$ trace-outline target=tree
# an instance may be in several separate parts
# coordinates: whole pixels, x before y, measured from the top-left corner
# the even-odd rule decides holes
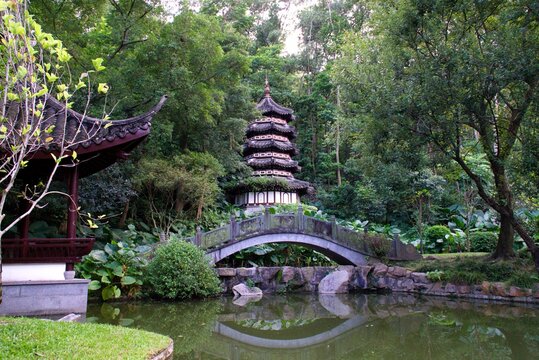
[[[515,212],[515,201],[509,164],[517,157],[522,131],[538,121],[532,106],[537,99],[539,68],[536,59],[539,49],[538,9],[533,1],[500,1],[476,2],[467,0],[453,1],[416,2],[417,1],[379,2],[374,5],[370,34],[362,39],[350,35],[343,49],[345,54],[335,73],[336,78],[346,84],[348,94],[359,92],[362,110],[373,114],[382,127],[394,123],[425,142],[437,146],[438,150],[456,162],[474,183],[481,198],[500,215],[501,229],[494,258],[506,258],[513,255],[514,230],[522,237],[535,260],[536,267],[539,272],[539,249]],[[469,164],[464,144],[473,142],[473,150],[485,154],[494,180],[494,189],[490,192],[480,175],[475,172]]]
[[[1,97],[0,102],[0,182],[1,186],[0,203],[0,243],[5,234],[40,205],[45,197],[55,192],[50,187],[59,168],[63,166],[72,166],[77,160],[77,153],[73,149],[93,135],[98,129],[99,123],[85,135],[79,135],[82,131],[82,120],[73,135],[68,135],[66,131],[67,111],[58,123],[52,124],[47,117],[47,105],[51,97],[57,99],[68,109],[72,106],[71,99],[76,91],[87,88],[90,93],[91,84],[87,72],[75,79],[70,72],[69,62],[72,58],[61,42],[42,30],[41,26],[28,14],[26,2],[8,1],[0,1],[1,28],[0,61],[0,70],[3,75],[0,84]],[[51,155],[51,167],[42,180],[33,184],[24,183],[18,189],[16,183],[20,178],[21,172],[30,166],[32,155],[39,151],[49,151]],[[6,220],[6,205],[9,197],[14,195],[26,201],[27,205],[22,213],[12,219]],[[94,64],[97,71],[102,69],[102,59],[95,59]],[[99,85],[99,91],[105,93],[108,88],[104,83]]]

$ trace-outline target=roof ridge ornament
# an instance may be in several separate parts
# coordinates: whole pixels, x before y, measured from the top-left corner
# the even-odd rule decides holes
[[[270,87],[267,74],[266,73],[265,80],[265,85],[264,96],[267,98],[271,97],[270,92]]]

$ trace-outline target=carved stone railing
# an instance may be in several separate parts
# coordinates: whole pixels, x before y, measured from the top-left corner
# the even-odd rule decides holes
[[[287,233],[308,235],[324,239],[371,257],[386,256],[391,259],[398,260],[415,260],[422,257],[412,245],[403,244],[397,234],[392,241],[384,239],[384,235],[375,235],[356,231],[337,224],[335,217],[327,221],[304,215],[302,207],[299,205],[297,213],[289,213],[271,214],[268,208],[259,216],[239,221],[232,215],[229,223],[223,227],[207,232],[203,232],[198,228],[195,237],[187,239],[205,250],[210,250],[218,248],[250,238],[262,235]]]
[[[75,263],[80,261],[83,256],[89,253],[92,249],[95,239],[91,238],[12,238],[8,239],[2,239],[1,245],[2,253],[2,263]]]
[[[189,240],[206,250],[216,248],[257,236],[269,234],[289,233],[310,235],[330,241],[349,248],[369,256],[373,256],[374,252],[369,245],[371,235],[361,232],[354,231],[337,224],[334,216],[331,221],[325,221],[304,215],[302,208],[299,206],[297,213],[289,213],[271,214],[267,208],[261,215],[240,221],[236,221],[234,216],[231,217],[230,223],[220,228],[207,232],[203,232],[198,229],[196,236]],[[390,243],[388,239],[388,248]]]

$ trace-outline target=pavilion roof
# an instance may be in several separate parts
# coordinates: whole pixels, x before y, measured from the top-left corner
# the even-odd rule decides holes
[[[53,96],[49,96],[44,99],[42,130],[42,137],[52,137],[52,141],[42,141],[43,145],[39,150],[31,155],[28,173],[46,173],[50,166],[48,162],[52,159],[51,154],[57,152],[63,144],[74,144],[68,148],[77,152],[79,161],[79,172],[81,177],[89,175],[101,170],[111,165],[119,159],[125,158],[141,141],[149,135],[153,116],[161,109],[168,97],[163,96],[158,103],[145,113],[130,118],[119,120],[108,120],[92,117],[67,108],[65,104],[57,100]],[[13,102],[8,107],[8,117],[14,117],[20,116],[20,104]],[[46,134],[43,130],[51,125],[55,125],[52,133]]]

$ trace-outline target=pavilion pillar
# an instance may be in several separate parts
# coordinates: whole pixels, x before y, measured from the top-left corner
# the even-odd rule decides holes
[[[19,237],[22,239],[27,239],[29,236],[30,218],[30,214],[27,214],[19,223]],[[31,205],[29,201],[24,198],[20,200],[20,204],[21,214],[22,214],[26,212],[30,209]]]
[[[67,182],[68,192],[68,206],[67,229],[67,237],[70,241],[70,255],[74,256],[75,252],[74,245],[74,240],[77,236],[78,207],[78,166],[75,164],[70,170],[68,174]],[[74,262],[66,263],[66,271],[74,271]]]

